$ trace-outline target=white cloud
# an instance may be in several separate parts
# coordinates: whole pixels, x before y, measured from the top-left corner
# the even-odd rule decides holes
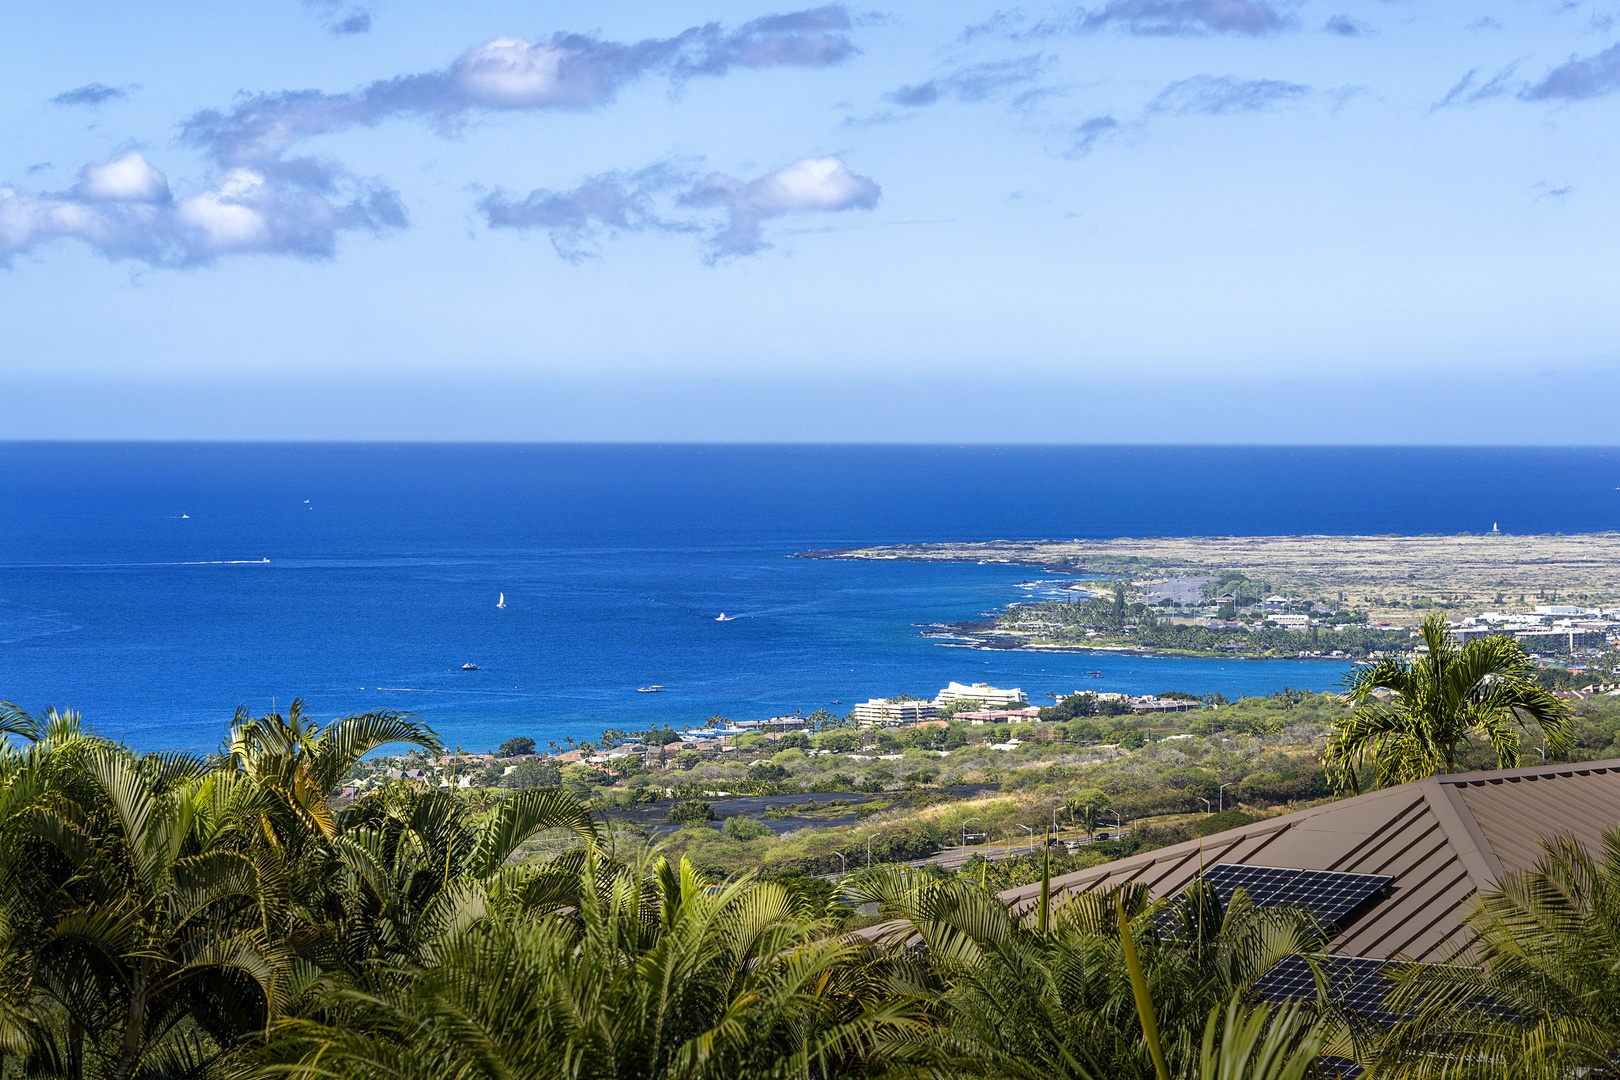
[[[264,246],[271,233],[265,218],[252,204],[266,196],[266,182],[262,175],[246,169],[235,169],[229,171],[215,188],[181,201],[178,208],[179,221],[201,233],[205,246],[214,251],[243,250]]]
[[[595,256],[595,243],[600,234],[656,231],[712,234],[710,260],[755,253],[768,247],[761,234],[764,220],[791,214],[835,212],[875,207],[882,193],[875,180],[852,173],[837,155],[804,158],[749,182],[717,172],[695,181],[691,172],[663,162],[638,171],[598,174],[572,190],[536,189],[520,200],[497,190],[479,202],[490,228],[524,231],[545,229],[558,253],[571,262]],[[688,212],[682,214],[680,207],[716,207],[726,212],[726,224],[711,232],[712,222]],[[668,212],[660,209],[673,194],[684,189]]]
[[[392,190],[304,164],[277,172],[241,168],[227,169],[176,202],[163,175],[138,152],[132,151],[110,161],[85,166],[78,184],[70,192],[38,193],[0,186],[0,267],[18,255],[55,240],[78,239],[109,259],[131,259],[162,266],[197,265],[224,254],[254,252],[319,257],[331,256],[340,232],[361,230],[375,233],[404,225],[404,212]]]
[[[766,246],[761,233],[763,220],[791,213],[828,212],[874,208],[881,197],[881,188],[874,180],[850,172],[839,156],[804,158],[748,183],[723,174],[710,174],[682,199],[690,205],[715,205],[725,207],[730,222],[714,239],[715,257],[750,254]]]
[[[491,106],[509,108],[533,108],[563,103],[565,95],[560,73],[564,52],[546,42],[528,42],[514,37],[502,37],[472,48],[454,62],[451,78],[469,101]]]
[[[93,200],[138,202],[163,202],[169,199],[169,189],[165,176],[148,162],[140,152],[132,150],[121,156],[105,163],[85,165],[75,189],[75,194],[84,199]]]
[[[765,214],[843,210],[858,206],[868,208],[875,205],[880,193],[878,186],[871,180],[851,173],[839,157],[804,158],[748,185],[750,203]]]

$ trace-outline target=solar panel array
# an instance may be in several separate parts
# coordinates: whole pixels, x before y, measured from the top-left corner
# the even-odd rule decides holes
[[[1223,902],[1228,902],[1237,889],[1242,888],[1259,907],[1296,906],[1307,908],[1323,923],[1341,925],[1364,904],[1381,894],[1393,879],[1389,876],[1223,863],[1206,869],[1202,877],[1215,887]]]
[[[1357,957],[1330,957],[1322,962],[1329,1000],[1385,1027],[1400,1019],[1400,1015],[1387,1010],[1383,1002],[1393,985],[1384,973],[1389,961]],[[1276,1002],[1317,999],[1317,983],[1309,966],[1301,957],[1293,956],[1279,961],[1256,983],[1255,994],[1261,1000]]]

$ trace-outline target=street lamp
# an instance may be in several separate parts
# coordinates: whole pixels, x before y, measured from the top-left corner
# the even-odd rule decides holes
[[[1228,787],[1233,785],[1230,782],[1226,784],[1220,785],[1218,792],[1219,800],[1219,810],[1223,812],[1224,810],[1224,790]]]
[[[1210,801],[1204,797],[1197,797],[1199,801],[1203,803],[1207,813],[1211,813]]]
[[[1028,849],[1029,853],[1033,854],[1033,831],[1031,827],[1019,823],[1017,827],[1024,828],[1029,835],[1029,845]]]
[[[962,845],[965,849],[967,845],[966,836],[966,825],[974,821],[983,820],[979,817],[975,816],[965,820],[962,824],[961,833],[962,831]]]
[[[843,853],[840,851],[834,853],[841,859],[841,873],[847,876],[847,860]]]
[[[881,834],[875,833],[870,835],[866,842],[866,865],[869,869],[871,865],[871,847],[873,840],[881,836]]]

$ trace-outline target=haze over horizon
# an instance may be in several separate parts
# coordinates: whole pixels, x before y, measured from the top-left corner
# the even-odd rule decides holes
[[[1620,401],[1620,307],[1611,300],[1620,200],[1614,130],[1620,85],[1620,2],[1410,2],[1406,0],[1095,0],[1089,3],[779,6],[755,2],[439,6],[284,0],[255,7],[48,5],[11,12],[0,141],[0,382],[9,438],[180,438],[1591,444],[1614,441],[1597,419]]]

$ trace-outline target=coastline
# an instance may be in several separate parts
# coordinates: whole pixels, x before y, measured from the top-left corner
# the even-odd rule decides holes
[[[817,559],[975,563],[1030,567],[1048,573],[1150,583],[1180,578],[1236,576],[1253,581],[1270,593],[1331,598],[1339,606],[1365,611],[1371,619],[1412,626],[1428,611],[1469,614],[1537,603],[1578,602],[1585,605],[1620,605],[1620,532],[1521,535],[1487,532],[1450,535],[1295,535],[1120,538],[1105,540],[1006,540],[888,545],[800,551],[793,557]]]

